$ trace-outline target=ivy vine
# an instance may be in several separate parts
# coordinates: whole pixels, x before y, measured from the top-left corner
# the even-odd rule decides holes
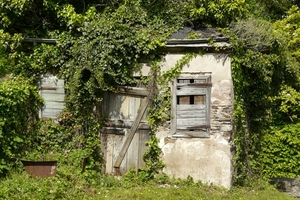
[[[92,167],[100,167],[101,157],[97,157],[100,145],[98,132],[103,121],[98,108],[104,91],[114,91],[117,85],[129,85],[140,81],[132,76],[133,72],[140,70],[139,63],[144,60],[155,60],[151,65],[153,80],[145,80],[151,87],[156,85],[162,88],[150,94],[151,103],[148,119],[153,128],[150,132],[154,133],[160,123],[171,117],[168,111],[170,107],[170,91],[167,83],[173,80],[194,55],[188,53],[169,71],[162,73],[158,70],[161,56],[156,50],[164,45],[171,33],[177,31],[183,24],[190,24],[195,27],[208,26],[231,27],[223,33],[231,36],[231,53],[235,98],[235,156],[236,183],[243,183],[245,179],[262,173],[260,165],[264,159],[258,160],[263,144],[262,140],[271,141],[272,134],[284,135],[289,131],[293,133],[298,122],[299,72],[299,22],[300,12],[294,1],[278,9],[267,9],[273,7],[278,8],[274,1],[267,5],[261,1],[227,0],[163,0],[159,1],[141,0],[130,1],[116,0],[103,0],[101,4],[95,0],[76,1],[68,0],[27,1],[17,0],[10,2],[6,0],[0,6],[0,74],[1,79],[0,91],[5,107],[1,107],[0,127],[0,138],[5,136],[4,143],[0,143],[3,150],[0,165],[0,173],[9,170],[19,155],[16,150],[20,148],[27,150],[35,141],[33,129],[36,122],[37,106],[42,103],[38,95],[32,91],[36,89],[36,82],[42,74],[50,72],[59,75],[66,80],[66,107],[59,122],[63,129],[56,129],[55,125],[45,129],[66,132],[64,140],[68,145],[67,149],[80,156],[77,160],[88,157]],[[154,136],[148,144],[150,151],[145,154],[145,159],[151,173],[159,170],[164,165],[156,159],[161,152],[157,147],[157,140]],[[22,43],[22,39],[27,37],[50,38],[57,38],[56,45],[41,44],[37,45]],[[20,108],[12,115],[6,110],[14,107]],[[261,19],[260,16],[279,20],[275,22]],[[3,81],[11,74],[17,79]],[[35,105],[31,108],[28,107],[30,100]],[[28,140],[24,140],[24,131],[28,135]],[[195,38],[198,34],[190,34],[190,38]],[[264,166],[272,166],[267,161]],[[275,127],[276,131],[270,130],[270,127]],[[287,14],[282,13],[290,8]],[[237,19],[239,23],[231,23]],[[253,12],[255,16],[249,17]],[[297,137],[295,133],[290,136]]]
[[[158,128],[165,122],[171,118],[171,92],[169,87],[169,83],[173,81],[176,77],[180,75],[184,66],[188,66],[191,60],[198,55],[195,53],[185,53],[182,58],[177,61],[174,67],[164,72],[161,72],[161,65],[163,64],[160,59],[152,62],[151,67],[151,71],[149,75],[150,78],[149,89],[151,92],[149,93],[151,101],[151,105],[148,111],[147,121],[151,127],[151,133],[150,131],[151,139],[146,143],[148,148],[143,156],[146,166],[147,177],[152,178],[166,166],[161,159],[161,155],[162,151],[158,145],[159,141],[156,135]]]

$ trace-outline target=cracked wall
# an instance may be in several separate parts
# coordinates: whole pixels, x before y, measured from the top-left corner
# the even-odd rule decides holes
[[[164,171],[168,176],[185,179],[190,175],[195,180],[199,180],[205,183],[231,188],[233,171],[232,160],[233,155],[232,148],[232,142],[233,128],[232,123],[233,101],[233,88],[230,64],[230,58],[226,54],[213,54],[207,54],[197,57],[191,61],[189,65],[184,67],[182,73],[210,73],[212,78],[210,120],[211,126],[209,138],[174,138],[170,133],[170,126],[164,126],[158,131],[157,136],[160,140],[160,146],[163,152],[162,158],[166,165]],[[165,58],[162,69],[162,71],[168,70],[175,65],[176,61],[180,59],[183,55],[177,54],[168,54]]]

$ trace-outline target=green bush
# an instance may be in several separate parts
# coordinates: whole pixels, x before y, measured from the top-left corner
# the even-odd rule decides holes
[[[19,77],[17,78],[7,79],[0,84],[0,154],[0,175],[6,174],[26,150],[32,143],[32,138],[35,133],[38,115],[39,110],[43,103],[43,99],[39,96],[37,87],[29,84],[31,83],[27,80]]]
[[[262,146],[261,156],[262,164],[262,170],[265,176],[270,178],[271,177],[288,177],[290,178],[299,177],[300,173],[300,136],[299,132],[300,128],[300,123],[295,124],[291,124],[280,127],[273,128],[272,130],[263,137]]]
[[[83,199],[88,191],[86,187],[84,182],[80,179],[75,180],[69,180],[64,177],[61,177],[58,175],[54,177],[44,178],[31,178],[28,174],[24,173],[12,173],[12,175],[1,181],[1,185],[0,196],[1,199],[26,199],[30,200],[37,199]]]

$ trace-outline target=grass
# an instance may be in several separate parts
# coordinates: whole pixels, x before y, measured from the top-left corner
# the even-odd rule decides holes
[[[207,185],[199,183],[195,183],[191,180],[186,180],[170,179],[165,176],[146,183],[134,177],[123,177],[120,181],[113,177],[102,176],[96,179],[88,176],[68,175],[59,174],[55,177],[47,178],[33,178],[23,172],[14,172],[10,176],[0,180],[0,199],[20,199],[24,200],[39,199],[72,199],[76,200],[91,199],[95,200],[102,199],[135,199],[133,200],[151,199],[155,200],[158,199],[169,200],[173,199],[188,200],[192,199],[203,200],[279,200],[290,200],[294,198],[278,191],[272,186],[265,182],[254,181],[251,187],[233,187],[229,190],[222,188]]]
[[[168,188],[161,188],[153,186],[143,186],[145,187],[129,188],[131,189],[114,188],[113,190],[109,190],[99,191],[99,194],[94,196],[96,200],[97,199],[105,199],[103,198],[112,199],[162,199],[166,200],[170,199],[178,199],[187,200],[191,199],[204,200],[222,200],[220,199],[229,200],[260,200],[258,199],[267,200],[288,200],[293,198],[277,191],[276,190],[250,191],[246,189],[240,188],[239,189],[235,188],[229,191],[222,191],[214,189],[205,189],[197,187],[191,186],[187,186],[176,188],[172,187]]]

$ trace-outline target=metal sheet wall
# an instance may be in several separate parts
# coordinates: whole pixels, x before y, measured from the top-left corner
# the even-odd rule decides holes
[[[50,118],[55,119],[58,117],[65,106],[64,97],[65,99],[64,80],[60,79],[59,80],[56,76],[50,75],[45,75],[40,79],[40,83],[39,92],[41,96],[44,100],[45,104],[40,113],[40,117],[43,118]]]

